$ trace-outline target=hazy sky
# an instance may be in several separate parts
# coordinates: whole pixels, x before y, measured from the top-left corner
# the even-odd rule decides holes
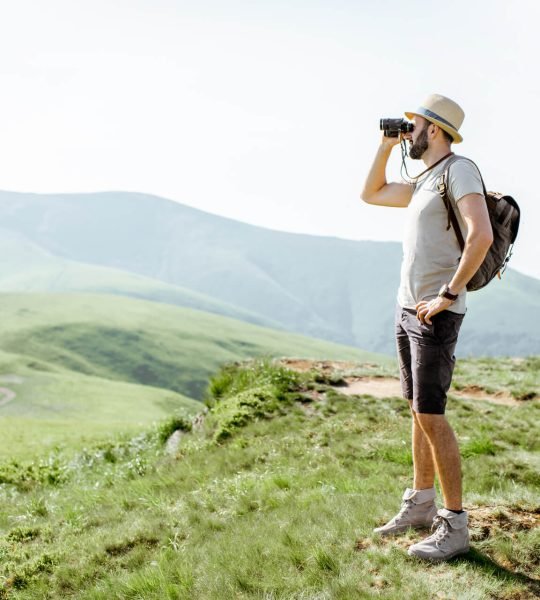
[[[538,0],[435,3],[421,0],[371,2],[335,0],[198,1],[150,0],[16,0],[0,0],[0,68],[3,89],[0,129],[0,189],[41,192],[128,190],[157,194],[207,211],[273,229],[354,239],[401,240],[405,210],[367,206],[358,196],[380,139],[377,120],[384,116],[401,116],[404,110],[414,109],[432,92],[450,96],[464,107],[463,143],[452,148],[472,158],[481,168],[488,188],[513,194],[523,209],[523,221],[511,266],[540,278],[538,164],[536,142],[540,86],[538,71],[540,7]],[[400,160],[397,149],[389,167],[389,179],[398,181]],[[416,163],[409,170],[418,173],[422,165]]]

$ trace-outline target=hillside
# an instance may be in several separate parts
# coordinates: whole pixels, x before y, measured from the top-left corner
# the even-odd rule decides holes
[[[97,440],[107,439],[114,433],[137,433],[147,430],[152,423],[165,418],[178,411],[191,415],[200,411],[200,402],[166,389],[108,380],[98,377],[66,372],[45,372],[25,367],[22,358],[11,356],[10,369],[6,370],[4,360],[0,361],[2,372],[0,376],[0,426],[2,430],[2,442],[0,446],[0,461],[25,459],[38,456],[42,457],[53,451],[60,452],[81,449]]]
[[[81,292],[113,294],[193,308],[239,319],[243,321],[279,329],[280,325],[268,318],[215,299],[205,294],[116,268],[98,266],[56,256],[28,240],[21,234],[0,229],[0,292],[50,292],[54,293],[71,292]]]
[[[390,359],[344,346],[248,324],[242,321],[205,312],[119,296],[96,294],[26,294],[0,294],[0,308],[3,317],[0,323],[0,426],[3,432],[0,459],[9,457],[18,458],[39,451],[46,452],[55,447],[82,447],[93,440],[106,438],[112,431],[133,432],[146,428],[154,421],[183,409],[189,414],[198,409],[211,375],[225,362],[252,356],[273,356],[292,355],[316,358],[328,357],[374,361],[378,364],[392,364]]]
[[[525,361],[463,361],[461,383],[481,389],[488,381],[496,386],[481,399],[450,396],[448,415],[456,430],[463,459],[465,505],[470,512],[472,551],[448,563],[432,566],[407,555],[406,547],[427,533],[410,531],[394,539],[379,538],[371,530],[395,512],[411,475],[409,406],[399,397],[351,393],[350,387],[380,374],[390,381],[393,373],[362,363],[256,360],[226,365],[213,376],[205,400],[206,408],[196,418],[178,417],[135,438],[121,437],[73,456],[69,461],[44,464],[41,471],[26,471],[24,466],[0,466],[0,555],[1,597],[13,599],[57,598],[104,599],[189,599],[326,597],[340,599],[379,598],[532,599],[539,593],[538,545],[540,541],[538,489],[538,358]],[[503,404],[490,401],[517,380],[532,386],[529,400]]]
[[[0,191],[0,214],[3,230],[11,235],[11,256],[26,256],[28,260],[20,262],[15,277],[9,259],[0,270],[0,286],[13,291],[36,290],[30,282],[40,285],[39,291],[101,291],[157,298],[149,280],[175,287],[158,295],[160,301],[181,304],[232,316],[282,329],[376,352],[394,354],[393,318],[401,258],[401,244],[390,242],[356,241],[275,231],[242,223],[151,195],[117,192],[90,194],[22,194]],[[509,269],[501,281],[495,281],[484,290],[471,294],[469,308],[457,349],[458,356],[479,355],[524,356],[539,353],[540,323],[534,316],[540,311],[540,281]],[[36,277],[35,265],[24,249],[29,243],[57,258],[85,264],[85,272],[81,276],[61,270],[53,264]],[[142,292],[135,283],[119,276],[117,285],[112,282],[113,272],[89,272],[89,265],[124,272],[145,278]],[[203,295],[195,307],[196,297],[183,296],[176,286]],[[231,315],[231,307],[235,307],[238,315]]]
[[[392,361],[386,357],[337,344],[249,324],[242,321],[192,309],[110,295],[74,294],[0,294],[0,308],[4,317],[0,323],[0,349],[10,353],[21,354],[56,368],[117,380],[163,387],[200,400],[210,376],[224,362],[244,357],[266,354],[273,356],[290,354],[314,358],[326,358]]]

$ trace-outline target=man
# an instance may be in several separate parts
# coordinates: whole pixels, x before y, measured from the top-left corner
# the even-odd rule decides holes
[[[414,121],[414,131],[403,136],[410,142],[410,158],[422,160],[427,168],[414,184],[386,182],[386,165],[393,147],[400,142],[400,138],[383,137],[361,195],[362,200],[372,205],[408,208],[408,216],[403,245],[403,256],[395,319],[395,329],[402,390],[411,407],[414,478],[413,487],[405,489],[400,512],[383,526],[373,530],[383,535],[392,535],[410,528],[437,526],[434,534],[408,548],[408,553],[429,560],[445,560],[469,550],[468,514],[463,508],[460,455],[456,437],[445,415],[446,395],[450,385],[455,362],[454,352],[461,324],[466,311],[466,285],[481,264],[493,240],[493,236],[479,172],[470,160],[456,159],[449,168],[447,183],[455,212],[466,242],[462,254],[453,227],[448,227],[447,210],[437,190],[437,182],[452,154],[450,146],[463,140],[459,132],[465,113],[455,102],[441,95],[432,95],[415,111],[404,114]],[[444,499],[444,508],[437,510],[434,484],[436,470]]]

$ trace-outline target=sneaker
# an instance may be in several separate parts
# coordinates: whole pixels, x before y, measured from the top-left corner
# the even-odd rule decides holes
[[[465,510],[462,514],[458,514],[443,508],[438,511],[434,519],[432,529],[436,527],[436,532],[424,540],[409,547],[407,554],[432,561],[440,561],[447,560],[459,554],[468,552],[470,548],[469,543],[468,514]]]
[[[417,528],[430,527],[437,512],[437,507],[434,500],[436,496],[435,488],[433,487],[428,489],[418,490],[407,488],[403,495],[401,508],[398,514],[383,526],[375,528],[373,531],[384,536],[397,534],[406,530],[410,527]]]

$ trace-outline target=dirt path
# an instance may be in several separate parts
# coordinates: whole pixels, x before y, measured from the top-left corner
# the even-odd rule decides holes
[[[0,387],[0,408],[4,406],[14,399],[16,397],[16,393],[9,389],[8,388]]]
[[[375,397],[402,396],[400,380],[392,377],[366,377],[344,376],[343,379],[346,385],[331,385],[335,390],[346,395],[353,395],[368,394]],[[285,358],[278,361],[288,368],[302,372],[308,371],[312,369],[327,375],[340,371],[350,371],[359,367],[376,369],[377,365],[369,363],[357,363],[346,361],[323,361],[300,359]],[[469,386],[461,390],[451,389],[449,393],[459,398],[487,401],[496,404],[511,406],[519,406],[524,403],[515,399],[507,392],[488,393],[478,386]]]
[[[0,408],[6,405],[15,399],[16,394],[13,390],[4,387],[0,387]],[[0,376],[0,383],[12,383],[19,384],[24,382],[23,378],[17,375],[13,374],[5,374]]]
[[[382,398],[390,396],[402,396],[400,381],[392,378],[374,377],[362,377],[358,378],[350,377],[343,378],[347,382],[347,386],[331,386],[345,395],[354,395],[367,394]]]

